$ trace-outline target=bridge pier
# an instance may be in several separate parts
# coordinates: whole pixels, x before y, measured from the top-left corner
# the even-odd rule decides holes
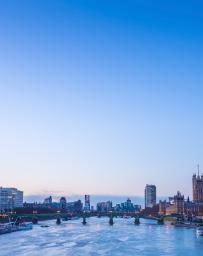
[[[86,216],[83,216],[83,219],[82,224],[85,225],[87,224],[86,220]]]
[[[37,217],[33,217],[32,222],[34,224],[38,224],[38,218]]]
[[[61,224],[61,219],[59,215],[56,220],[56,224],[59,225]]]
[[[109,225],[113,225],[114,223],[112,214],[109,219]]]
[[[135,217],[134,222],[135,225],[139,225],[140,224],[140,220],[139,217]]]
[[[162,225],[164,224],[164,218],[162,217],[157,219],[157,224]]]

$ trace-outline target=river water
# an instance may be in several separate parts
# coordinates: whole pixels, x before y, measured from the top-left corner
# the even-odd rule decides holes
[[[88,255],[96,256],[98,255],[119,256],[123,255],[128,256],[157,256],[161,255],[165,256],[169,255],[180,256],[190,256],[203,255],[203,237],[197,237],[195,229],[179,228],[175,228],[169,225],[157,225],[155,221],[142,220],[139,226],[134,225],[133,219],[128,219],[114,218],[115,224],[109,227],[108,218],[88,218],[86,227],[81,224],[81,219],[64,222],[60,225],[56,225],[54,220],[50,221],[45,221],[39,225],[33,226],[33,230],[13,233],[0,236],[0,255],[3,256],[44,256],[61,256],[65,255],[76,256],[84,256]],[[50,226],[46,228],[42,228],[41,224]]]

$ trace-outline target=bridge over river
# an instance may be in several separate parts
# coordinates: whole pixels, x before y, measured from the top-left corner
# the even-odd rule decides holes
[[[47,220],[56,219],[60,225],[61,220],[63,221],[67,221],[73,219],[80,218],[83,220],[83,224],[87,224],[88,218],[93,217],[99,217],[97,218],[104,217],[109,217],[109,222],[113,223],[114,221],[113,220],[117,218],[134,218],[135,220],[135,224],[139,224],[139,219],[141,218],[145,219],[149,219],[157,221],[158,224],[163,224],[164,220],[164,216],[153,216],[145,215],[138,213],[123,213],[111,212],[99,214],[97,213],[91,213],[85,212],[78,214],[72,214],[64,213],[59,211],[55,213],[38,213],[33,211],[33,213],[22,213],[18,214],[16,213],[4,214],[0,215],[0,222],[7,222],[9,218],[9,220],[14,221],[17,219],[21,219],[25,221],[33,222],[33,224],[39,223],[37,222]]]

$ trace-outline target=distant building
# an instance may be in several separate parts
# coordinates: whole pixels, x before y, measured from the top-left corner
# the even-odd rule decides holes
[[[141,206],[139,205],[134,205],[129,197],[126,201],[127,202],[124,202],[120,204],[116,204],[116,206],[112,208],[115,210],[113,211],[126,213],[129,212],[127,213],[132,212],[140,212],[141,210]]]
[[[189,196],[188,198],[185,202],[184,209],[185,214],[188,216],[199,216],[197,215],[203,216],[203,204],[201,203],[195,203],[190,201]]]
[[[147,184],[145,188],[145,208],[149,208],[147,207],[151,208],[156,205],[156,186],[154,185],[149,185]]]
[[[60,200],[60,206],[61,210],[66,210],[67,205],[66,200],[66,198],[65,197],[61,197]]]
[[[112,210],[112,202],[110,201],[106,201],[108,202],[101,202],[97,203],[97,211],[103,213],[108,212]]]
[[[203,203],[203,175],[200,176],[199,173],[199,166],[198,169],[198,175],[194,174],[192,178],[192,182],[193,194],[193,202],[198,203]]]
[[[184,195],[181,195],[181,194],[178,190],[177,195],[174,196],[174,202],[176,209],[176,213],[179,214],[184,214]]]
[[[169,202],[163,201],[164,202],[160,201],[159,204],[159,213],[161,214],[172,215],[174,214],[183,215],[186,211],[185,207],[187,202],[189,208],[189,206],[192,207],[189,204],[189,200],[186,202],[185,203],[184,196],[185,195],[180,195],[182,194],[178,191],[176,195],[173,197],[173,201],[172,198],[169,198]]]
[[[85,203],[84,210],[86,211],[90,211],[90,195],[85,195]]]
[[[130,198],[127,198],[126,202],[122,203],[121,204],[121,209],[125,212],[134,212],[138,209],[136,209],[137,207],[133,205],[133,204]]]
[[[128,211],[134,211],[134,206],[130,198],[128,198],[126,202],[126,207]]]
[[[47,198],[45,198],[43,203],[48,205],[52,204],[52,197],[50,196]]]
[[[177,214],[177,209],[175,205],[176,204],[171,204],[167,205],[166,210],[165,212],[167,212],[164,214],[169,215]]]
[[[23,207],[23,192],[18,190],[19,189],[13,188],[6,188],[0,187],[0,212],[8,211],[14,209],[14,208],[18,208]]]
[[[73,213],[81,213],[83,209],[83,205],[81,201],[82,200],[77,200],[79,201],[70,202],[69,201],[66,205],[67,208],[66,208],[68,212]]]
[[[165,215],[166,213],[166,209],[167,205],[168,205],[170,204],[165,201],[167,200],[161,201],[160,199],[159,204],[159,214],[161,215]]]
[[[141,212],[140,213],[146,216],[157,216],[159,212],[159,205],[157,204],[152,207],[146,207],[145,209],[141,210]]]

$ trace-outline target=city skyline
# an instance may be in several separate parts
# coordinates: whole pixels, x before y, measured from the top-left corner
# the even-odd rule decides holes
[[[34,201],[39,202],[43,200],[45,196],[50,196],[54,198],[57,200],[62,196],[70,198],[78,199],[80,197],[84,195],[76,193],[74,194],[68,194],[64,191],[60,191],[60,190],[57,191],[53,190],[51,191],[43,190],[43,192],[34,194],[25,193],[25,197],[28,202],[30,202]],[[148,186],[151,187],[155,187],[155,195],[157,190],[156,185],[148,184],[146,184],[142,195],[130,194],[123,193],[121,194],[109,194],[105,193],[97,194],[92,194],[91,196],[100,198],[100,200],[106,200],[110,198],[113,201],[112,197],[117,199],[114,201],[118,201],[120,197],[121,198],[133,197],[134,198],[140,202],[143,202],[140,204],[146,205],[146,200],[144,203],[144,198],[146,198],[146,189]],[[199,163],[197,166],[197,172],[193,172],[192,179],[192,184],[191,193],[187,194],[186,195],[191,198],[194,198],[194,177],[198,179],[203,180],[203,173],[200,173],[199,168]],[[158,200],[161,200],[166,199],[170,197],[172,191],[169,192],[171,193],[167,195],[163,195],[161,194],[157,195]],[[202,191],[200,186],[200,192],[202,195]],[[179,189],[176,190],[179,191]]]
[[[151,207],[153,206],[159,201],[167,200],[171,198],[171,194],[163,196],[164,195],[157,195],[157,190],[156,185],[148,184],[146,184],[144,191],[144,195],[140,196],[134,195],[129,195],[120,194],[122,195],[102,194],[92,194],[91,197],[93,197],[94,205],[98,202],[98,200],[119,202],[123,200],[125,199],[123,198],[133,198],[132,200],[137,203],[138,201],[140,205],[147,207]],[[54,202],[58,201],[60,197],[61,198],[65,198],[67,197],[69,201],[78,200],[84,195],[80,194],[73,194],[69,195],[60,191],[56,192],[58,193],[51,191],[49,194],[47,190],[46,193],[42,194],[30,195],[26,195],[24,201],[29,203],[34,202],[40,202],[44,201],[44,198],[48,199],[52,198]],[[192,195],[186,195],[186,199],[192,198],[192,199],[195,203],[200,202],[202,202],[203,195],[202,191],[203,183],[203,174],[200,174],[199,167],[199,163],[197,166],[197,173],[193,173],[192,178]],[[89,200],[89,196],[91,195],[85,195],[85,201],[84,201],[86,206],[85,207],[89,209],[90,207]],[[179,189],[176,193],[180,193]],[[172,191],[169,193],[173,193]]]
[[[163,196],[157,195],[157,190],[156,185],[152,184],[146,184],[144,191],[144,197],[142,196],[130,195],[126,196],[122,195],[91,195],[91,204],[90,201],[90,195],[71,195],[61,194],[61,192],[57,195],[52,192],[50,194],[25,196],[23,201],[21,196],[21,201],[29,204],[27,205],[35,203],[42,204],[42,202],[46,204],[52,204],[52,202],[57,203],[60,198],[60,202],[64,201],[65,202],[81,201],[81,197],[83,196],[85,197],[84,202],[84,208],[86,211],[90,211],[91,207],[97,205],[98,202],[110,202],[119,203],[125,199],[132,198],[132,202],[136,203],[136,204],[146,208],[152,208],[156,206],[158,201],[163,213],[163,210],[166,205],[167,200],[169,200],[169,204],[172,198],[171,194],[167,196]],[[193,204],[201,204],[203,201],[203,173],[201,176],[199,170],[199,165],[197,165],[197,173],[193,173],[192,178],[192,201],[189,195],[185,195],[185,201],[189,202],[193,202]],[[5,194],[3,196],[3,202],[0,195],[0,209],[2,203],[5,204],[5,200],[4,196],[8,196],[7,191],[11,192],[12,191],[19,191],[15,188],[6,188],[0,187],[0,191],[5,191]],[[184,200],[184,195],[181,195],[181,193],[178,189],[177,193],[177,197],[183,202]],[[11,197],[8,197],[8,201],[7,205],[11,205],[15,202],[11,200]],[[18,192],[23,195],[23,190]],[[171,210],[174,210],[173,206]],[[104,203],[103,206],[106,207]],[[176,196],[173,197],[176,198]]]
[[[191,176],[195,171],[199,162],[201,171],[203,151],[203,123],[202,119],[203,113],[203,77],[201,68],[203,57],[203,32],[202,3],[197,1],[193,6],[189,0],[183,4],[176,1],[158,1],[154,2],[137,0],[117,1],[86,0],[70,1],[26,1],[1,1],[0,6],[1,57],[0,62],[1,73],[0,80],[0,111],[1,115],[0,138],[1,142],[0,161],[1,187],[17,187],[29,195],[38,194],[47,195],[61,192],[66,195],[77,194],[87,194],[132,195],[143,196],[145,184],[156,184],[157,192],[160,196],[167,196],[178,190],[185,195],[192,196]]]
[[[81,195],[73,195],[69,196],[65,195],[60,195],[56,196],[50,195],[46,197],[41,195],[40,199],[35,196],[27,197],[23,198],[23,192],[15,188],[6,188],[0,187],[0,207],[2,211],[15,208],[15,204],[20,206],[21,209],[24,201],[24,207],[35,207],[50,208],[59,207],[65,210],[68,204],[72,208],[75,202],[78,208],[78,201],[81,209],[83,204],[84,211],[90,212],[97,205],[101,209],[109,209],[110,204],[112,208],[113,202],[114,202],[116,206],[122,201],[124,201],[125,196],[97,195],[83,195],[84,199],[84,204],[81,200]],[[129,207],[126,208],[131,209],[133,205],[133,202],[140,206],[140,210],[144,205],[145,209],[150,208],[156,210],[159,204],[159,212],[166,214],[166,212],[170,213],[179,212],[179,211],[183,214],[185,204],[186,208],[194,211],[198,211],[198,205],[202,207],[203,197],[203,175],[200,175],[199,170],[199,164],[198,166],[198,173],[192,175],[192,188],[193,192],[192,201],[187,195],[186,197],[178,190],[176,195],[174,196],[163,197],[157,196],[157,192],[156,185],[150,184],[146,184],[144,192],[144,201],[142,197],[135,196],[134,195],[132,201],[128,195],[126,203]],[[123,205],[124,209],[126,207]]]

